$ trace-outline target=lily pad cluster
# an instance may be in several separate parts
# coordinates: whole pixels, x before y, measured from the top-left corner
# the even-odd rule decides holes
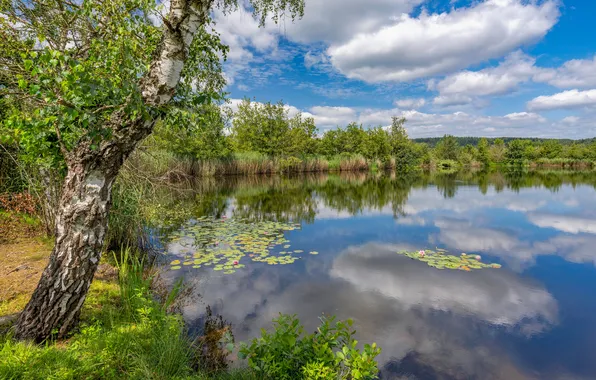
[[[439,269],[453,269],[467,271],[486,268],[501,268],[501,264],[491,263],[483,263],[480,255],[469,255],[463,252],[460,256],[450,255],[444,249],[437,249],[436,251],[428,250],[412,252],[402,251],[396,253],[403,255],[412,259],[424,262],[429,266]]]
[[[173,260],[170,264],[173,271],[185,266],[192,266],[192,268],[200,268],[204,266],[212,266],[213,270],[221,271],[225,274],[234,273],[236,269],[246,267],[241,261],[248,261],[261,262],[273,265],[290,264],[299,259],[294,255],[304,252],[300,250],[290,250],[289,240],[285,236],[285,232],[300,229],[300,224],[266,221],[249,221],[241,219],[214,219],[206,217],[202,217],[189,223],[170,236],[172,241],[183,246],[184,260]],[[272,255],[271,250],[282,245],[284,250]]]

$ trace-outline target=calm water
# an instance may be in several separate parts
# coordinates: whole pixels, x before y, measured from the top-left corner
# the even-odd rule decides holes
[[[253,220],[288,220],[302,224],[302,229],[285,233],[292,246],[306,251],[295,264],[271,265],[246,261],[246,267],[228,275],[205,268],[193,269],[187,265],[176,271],[164,270],[164,276],[170,280],[183,275],[197,296],[183,308],[188,323],[198,327],[207,304],[233,324],[237,341],[257,336],[279,312],[297,314],[308,329],[314,329],[323,313],[354,319],[360,342],[376,342],[384,349],[379,359],[383,379],[596,379],[596,173],[550,173],[516,174],[486,174],[420,175],[397,177],[359,175],[288,178],[236,178],[199,183],[195,190],[182,192],[164,203],[164,217],[169,222],[160,244],[170,254],[163,262],[182,256],[183,248],[179,241],[168,243],[168,233],[184,230],[183,226],[202,215]],[[503,268],[472,271],[438,270],[395,253],[401,250],[435,249],[444,248],[457,255],[462,252],[482,255],[482,261],[501,263]],[[313,250],[320,252],[315,256],[306,253]]]

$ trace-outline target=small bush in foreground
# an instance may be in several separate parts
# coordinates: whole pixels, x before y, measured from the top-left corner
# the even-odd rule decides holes
[[[274,320],[274,332],[263,331],[261,337],[253,339],[249,344],[242,345],[239,356],[248,358],[249,367],[255,371],[260,378],[277,379],[317,379],[324,380],[347,379],[377,379],[378,369],[375,359],[381,350],[375,343],[371,345],[366,344],[361,352],[357,347],[357,341],[353,338],[352,321],[335,321],[335,317],[321,318],[322,323],[314,334],[304,334],[304,328],[296,317],[280,314],[279,318]]]

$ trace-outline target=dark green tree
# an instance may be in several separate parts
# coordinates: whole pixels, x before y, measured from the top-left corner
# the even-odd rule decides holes
[[[562,144],[555,140],[546,140],[541,144],[540,151],[540,157],[552,159],[556,158],[561,156],[563,149]]]
[[[391,155],[391,146],[389,133],[381,126],[369,129],[366,132],[366,136],[364,141],[362,154],[369,159],[379,159],[383,161],[388,160]]]
[[[399,171],[403,171],[415,164],[414,144],[410,140],[404,125],[407,119],[393,116],[392,118],[392,122],[390,130],[390,142],[392,151],[392,155],[395,159],[396,163],[396,167]]]
[[[445,135],[437,145],[436,150],[436,154],[438,158],[446,160],[457,160],[459,153],[459,146],[457,141],[455,137],[451,135]]]
[[[190,110],[175,110],[169,113],[166,121],[157,124],[154,132],[153,137],[158,146],[179,156],[192,158],[198,160],[207,160],[227,157],[232,151],[224,131],[228,117],[217,104],[206,104]]]
[[[486,138],[482,138],[479,140],[478,147],[478,160],[482,163],[484,167],[486,167],[490,165],[490,161],[489,146],[488,141]]]
[[[319,153],[325,156],[330,157],[337,155],[343,152],[344,147],[345,143],[345,132],[343,129],[337,128],[326,131],[320,140],[319,145]]]
[[[234,115],[231,138],[235,150],[241,152],[258,152],[270,157],[278,157],[283,155],[288,149],[290,145],[289,137],[290,127],[288,112],[283,102],[273,103],[269,102],[264,104],[245,98],[239,105],[237,110]]]
[[[508,147],[506,154],[506,159],[509,164],[515,164],[519,165],[526,159],[525,155],[526,147],[527,143],[522,140],[513,140],[509,142]]]
[[[354,122],[352,122],[345,128],[344,135],[344,139],[342,153],[346,153],[355,154],[362,153],[365,140],[366,140],[366,133],[361,125]]]
[[[315,154],[318,150],[318,142],[317,135],[318,131],[313,118],[303,118],[302,114],[299,113],[289,120],[288,145],[286,154],[298,157],[299,156],[307,156]]]

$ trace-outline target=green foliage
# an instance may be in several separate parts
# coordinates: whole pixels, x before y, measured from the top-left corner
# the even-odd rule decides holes
[[[331,157],[339,155],[343,152],[344,140],[344,133],[343,129],[338,128],[326,131],[320,140],[319,147],[319,152],[327,157]]]
[[[363,126],[356,123],[352,122],[343,130],[344,136],[344,141],[342,153],[356,154],[363,151],[363,147],[366,137],[366,133],[363,128]]]
[[[142,106],[138,89],[138,79],[147,69],[147,64],[160,38],[160,31],[148,19],[149,15],[155,12],[155,3],[145,0],[99,2],[89,1],[74,6],[73,2],[59,10],[46,3],[34,1],[27,8],[24,15],[18,13],[24,9],[18,2],[2,10],[10,21],[20,20],[27,36],[43,43],[43,49],[37,49],[33,46],[20,52],[19,56],[10,57],[7,68],[14,76],[14,80],[6,87],[20,95],[12,97],[21,101],[21,107],[3,122],[30,157],[40,163],[53,166],[61,165],[63,152],[73,149],[83,137],[94,145],[111,136],[113,131],[105,127],[109,118],[116,109],[123,109],[128,118],[148,117],[147,109]],[[1,43],[5,48],[21,38],[22,32],[8,27],[9,37]],[[84,50],[76,44],[67,47],[68,33],[81,34]],[[47,30],[41,23],[53,24]],[[97,25],[97,30],[91,30],[90,25]]]
[[[55,2],[15,0],[0,2],[0,27],[2,34],[0,41],[0,111],[3,115],[0,127],[0,140],[11,139],[21,145],[29,158],[41,164],[57,167],[63,165],[63,155],[84,141],[94,147],[118,134],[118,127],[132,120],[154,120],[164,116],[164,123],[173,122],[173,128],[191,127],[189,134],[212,132],[213,120],[207,120],[207,127],[200,126],[205,116],[201,106],[221,97],[225,85],[221,57],[226,57],[228,47],[220,42],[219,36],[211,27],[211,20],[200,26],[185,58],[182,75],[172,102],[163,107],[150,107],[142,101],[139,81],[148,71],[161,39],[163,26],[156,26],[155,19],[162,19],[167,12],[159,2],[148,0],[89,0],[81,2]],[[283,15],[290,15],[292,19],[303,16],[304,4],[303,0],[253,0],[249,3],[262,26],[269,17],[276,23]],[[207,147],[203,145],[187,147],[194,156],[212,157],[222,146]],[[213,4],[225,13],[238,7],[238,0],[224,0]],[[187,143],[190,136],[177,136]],[[219,136],[210,136],[204,140],[210,142]],[[116,128],[109,122],[114,119],[118,121]]]
[[[244,99],[239,105],[232,124],[232,132],[231,139],[236,152],[258,152],[270,157],[278,157],[286,155],[305,155],[314,153],[316,149],[316,128],[312,118],[303,119],[300,113],[289,119],[287,108],[282,101],[275,104],[252,102],[248,99]]]
[[[281,315],[274,322],[274,330],[270,332],[263,330],[260,338],[255,338],[248,344],[241,345],[240,356],[248,359],[248,364],[261,378],[274,379],[323,379],[327,380],[338,379],[377,379],[378,369],[375,359],[381,350],[374,343],[370,345],[366,344],[361,351],[357,346],[358,342],[353,338],[355,332],[352,328],[352,321],[335,321],[335,317],[321,318],[321,324],[313,334],[305,334],[304,328],[295,316]]]
[[[159,123],[156,127],[153,136],[158,148],[171,152],[180,157],[188,157],[198,160],[209,160],[228,157],[231,151],[228,140],[224,133],[227,117],[217,104],[206,104],[192,110],[173,109],[167,116],[163,123]]]
[[[525,154],[526,152],[526,147],[527,143],[523,140],[514,140],[509,143],[508,148],[506,154],[506,159],[508,163],[513,164],[519,164],[523,163],[526,158]]]
[[[437,162],[437,168],[440,169],[446,170],[451,169],[455,169],[459,167],[459,165],[458,161],[446,159],[445,160],[441,160]]]
[[[158,49],[169,14],[163,3],[147,0],[88,0],[80,2],[14,1],[0,1],[0,145],[17,148],[19,162],[26,168],[28,190],[37,196],[50,232],[53,228],[55,206],[60,196],[60,187],[66,171],[65,157],[76,148],[83,146],[95,149],[108,140],[118,147],[129,126],[142,124],[151,129],[154,121],[160,120],[156,144],[170,153],[199,160],[210,160],[229,156],[229,142],[223,133],[224,120],[216,103],[222,99],[225,83],[222,68],[228,49],[220,40],[209,19],[199,27],[184,59],[182,74],[172,99],[167,105],[155,107],[145,104],[140,89]],[[303,16],[304,4],[302,0],[253,0],[249,3],[262,25],[269,16],[276,23],[282,15],[290,15],[292,19]],[[226,0],[212,3],[226,13],[238,6],[237,0]],[[0,186],[15,182],[16,173],[10,173],[10,179],[2,178]]]
[[[506,157],[506,149],[505,144],[503,139],[497,139],[493,142],[495,143],[490,147],[489,152],[490,158],[492,162],[497,163],[501,163],[505,161]]]
[[[476,148],[469,144],[462,149],[461,150],[459,154],[459,161],[462,165],[467,166],[471,166],[475,164],[476,163],[475,159],[478,155],[478,152]]]
[[[383,161],[388,161],[392,154],[392,147],[389,133],[381,127],[376,127],[367,130],[362,147],[362,152],[365,157],[372,160],[377,159]]]
[[[489,145],[494,143],[498,139],[503,140],[504,143],[508,143],[513,140],[518,139],[514,137],[481,137],[461,136],[457,136],[456,138],[460,147],[469,144],[477,147],[482,139],[486,139]],[[577,140],[565,139],[553,139],[565,146],[575,142],[583,145],[587,145],[593,142],[595,138],[588,138],[586,139]],[[431,147],[435,147],[439,143],[442,138],[440,137],[433,137],[429,138],[415,138],[414,141],[418,143],[426,143]],[[534,145],[538,145],[545,141],[552,139],[544,138],[530,137],[524,139],[530,141]]]
[[[318,149],[317,129],[313,118],[303,118],[301,113],[299,113],[289,120],[290,127],[288,135],[288,145],[286,153],[290,155],[303,157],[313,155],[317,153]]]
[[[426,166],[430,166],[432,160],[431,151],[428,145],[424,143],[414,143],[413,149],[414,157],[415,155],[417,161],[422,165]]]
[[[489,145],[486,138],[483,138],[479,140],[478,147],[478,159],[486,168],[490,163]]]
[[[414,165],[416,160],[413,143],[409,139],[406,131],[404,125],[406,121],[405,118],[401,118],[393,117],[390,132],[390,142],[392,153],[392,157],[394,157],[396,162],[396,168],[401,171],[410,166]]]
[[[126,179],[120,178],[113,187],[112,194],[112,208],[109,218],[109,228],[106,238],[106,246],[110,249],[118,249],[121,247],[126,247],[142,249],[146,249],[148,244],[148,235],[145,229],[147,221],[143,210],[148,190],[147,184],[138,182],[127,181]]]
[[[450,135],[445,135],[441,141],[437,145],[436,150],[435,148],[437,158],[445,160],[454,160],[454,161],[458,159],[459,150],[459,146],[457,141],[454,136]]]
[[[244,99],[239,105],[233,121],[232,136],[233,145],[236,150],[242,152],[252,151],[261,153],[267,156],[273,157],[282,155],[287,147],[287,135],[290,129],[288,117],[288,112],[282,102],[276,104],[268,103],[263,104],[256,102],[251,102],[250,99]]]
[[[553,140],[546,140],[541,144],[540,149],[540,157],[552,159],[555,158],[560,157],[561,153],[562,153],[563,149],[562,145],[557,141]]]
[[[49,342],[42,346],[11,340],[10,336],[0,336],[0,379],[7,379],[165,379],[232,379],[258,380],[253,372],[245,368],[214,372],[206,368],[206,356],[196,353],[202,350],[204,341],[198,338],[199,345],[193,344],[188,336],[181,316],[168,313],[176,299],[179,286],[163,297],[163,301],[157,302],[151,291],[153,279],[147,272],[138,256],[124,250],[118,259],[119,275],[118,284],[94,281],[82,311],[82,323],[79,329],[69,340],[62,342]]]

